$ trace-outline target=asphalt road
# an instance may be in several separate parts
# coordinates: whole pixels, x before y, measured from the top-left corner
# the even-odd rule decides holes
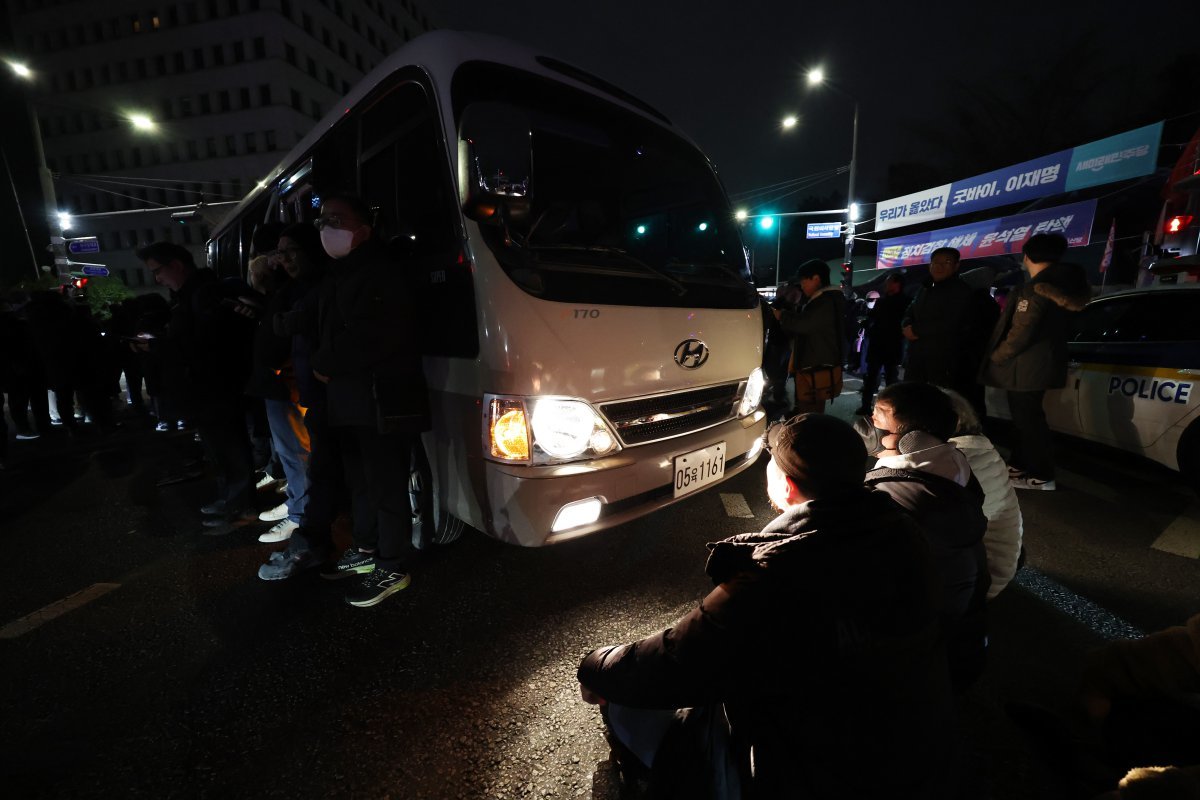
[[[458,544],[424,555],[409,589],[371,610],[344,605],[341,586],[309,573],[285,582],[263,583],[254,574],[272,547],[256,543],[259,525],[215,537],[202,534],[195,508],[208,499],[203,479],[157,488],[157,479],[182,471],[194,448],[187,434],[160,435],[128,426],[109,439],[17,443],[10,471],[0,474],[0,534],[9,555],[0,566],[0,782],[9,797],[358,797],[428,798],[617,797],[596,709],[580,702],[574,675],[580,656],[597,646],[646,635],[672,622],[707,592],[704,542],[762,527],[771,518],[761,466],[671,508],[615,530],[545,549],[518,549],[469,532]],[[1080,655],[1107,639],[1177,624],[1196,611],[1200,559],[1200,505],[1176,475],[1109,451],[1063,441],[1061,491],[1022,494],[1029,560],[1018,581],[992,603],[992,648],[988,672],[962,703],[960,731],[969,796],[1004,798],[1063,797],[1063,791],[1038,748],[1004,713],[1013,700],[1060,705],[1069,699]],[[721,494],[742,496],[754,517],[730,517]],[[846,416],[858,398],[841,397],[835,412]]]

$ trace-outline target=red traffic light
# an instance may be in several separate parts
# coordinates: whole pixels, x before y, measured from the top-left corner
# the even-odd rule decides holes
[[[1190,226],[1194,219],[1194,215],[1176,215],[1168,219],[1164,227],[1164,232],[1168,234],[1178,233],[1184,230]]]
[[[73,284],[76,289],[81,289],[85,287],[88,281],[88,278],[84,277],[74,279]]]

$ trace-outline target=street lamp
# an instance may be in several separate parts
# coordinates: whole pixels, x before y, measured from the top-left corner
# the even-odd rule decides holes
[[[784,129],[790,129],[794,127],[798,122],[798,118],[794,115],[789,115],[782,120],[781,124]]]
[[[847,202],[848,217],[847,231],[845,245],[844,268],[852,269],[852,257],[855,223],[857,216],[857,205],[854,201],[857,154],[857,146],[859,123],[859,100],[826,80],[822,68],[813,68],[807,74],[807,81],[810,86],[825,85],[852,101],[854,105],[851,157],[849,167],[849,174]],[[852,272],[849,279],[852,283]]]
[[[156,129],[157,125],[153,119],[147,115],[142,113],[130,113],[127,118],[135,130],[146,132],[150,132]]]
[[[5,62],[13,72],[20,78],[27,80],[31,80],[33,75],[32,71],[23,63],[6,60]]]

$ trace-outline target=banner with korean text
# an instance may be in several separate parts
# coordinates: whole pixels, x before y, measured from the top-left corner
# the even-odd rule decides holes
[[[1090,243],[1090,235],[1097,204],[1095,199],[1087,201],[1040,210],[1023,214],[878,241],[877,268],[886,269],[929,263],[931,252],[942,247],[958,248],[963,259],[1019,253],[1027,239],[1038,233],[1057,233],[1066,237],[1070,247],[1082,247]]]
[[[901,197],[877,203],[875,230],[881,231],[959,215],[1151,174],[1155,170],[1163,126],[1161,122],[999,170]]]

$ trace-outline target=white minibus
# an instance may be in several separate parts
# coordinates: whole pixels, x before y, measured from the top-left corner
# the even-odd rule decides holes
[[[761,410],[763,321],[736,222],[711,164],[660,112],[622,90],[563,61],[484,35],[437,32],[416,39],[388,57],[316,126],[212,233],[207,263],[223,275],[243,275],[253,235],[262,224],[315,219],[323,194],[346,190],[364,197],[398,265],[393,290],[415,292],[433,417],[413,469],[414,508],[429,500],[434,517],[423,525],[425,541],[446,542],[458,537],[466,524],[506,542],[536,547],[619,525],[719,483],[750,467],[760,452],[766,414]]]

